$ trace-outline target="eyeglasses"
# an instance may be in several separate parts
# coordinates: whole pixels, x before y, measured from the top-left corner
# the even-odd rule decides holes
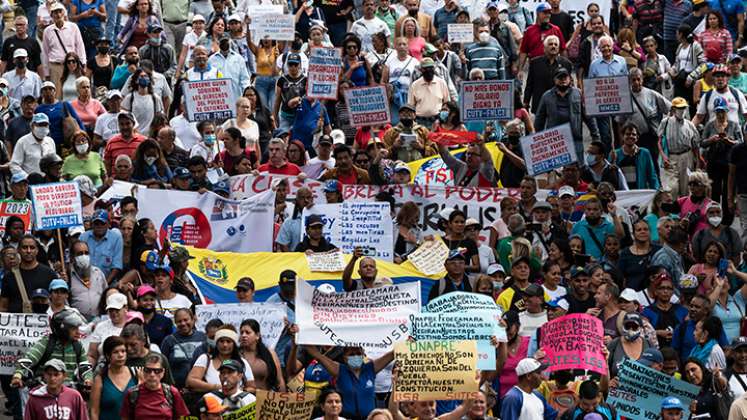
[[[145,374],[159,374],[163,373],[164,369],[165,368],[153,368],[145,367],[143,370]]]
[[[635,331],[639,329],[641,327],[637,324],[626,324],[625,326],[624,324],[624,329],[629,330]]]

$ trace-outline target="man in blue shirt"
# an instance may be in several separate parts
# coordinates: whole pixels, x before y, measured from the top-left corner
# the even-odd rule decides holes
[[[97,267],[102,270],[107,279],[109,285],[115,279],[122,269],[122,265],[123,241],[121,231],[109,228],[109,217],[106,210],[100,209],[94,212],[92,219],[92,229],[81,234],[80,240],[87,243],[90,251],[90,258],[92,265]]]
[[[598,42],[598,47],[602,57],[598,58],[591,63],[589,67],[588,78],[596,78],[628,75],[628,69],[627,64],[624,58],[618,55],[613,54],[613,39],[609,36],[605,35],[600,38]],[[606,150],[611,150],[612,142],[612,136],[610,124],[611,118],[606,116],[596,118],[597,125],[600,133],[601,141],[605,144]]]
[[[696,344],[694,336],[695,325],[700,321],[708,317],[711,313],[709,299],[701,294],[696,294],[690,301],[688,308],[688,319],[676,326],[673,332],[671,347],[678,352],[683,367],[685,362],[689,357],[692,350]],[[725,349],[729,344],[728,340],[722,327],[720,336],[718,338],[718,344]]]
[[[541,384],[543,380],[542,375],[542,371],[546,366],[541,364],[538,360],[531,358],[525,358],[518,363],[515,369],[518,379],[518,384],[509,390],[504,397],[501,406],[500,419],[533,420],[540,419],[549,420],[553,420],[557,418],[557,411],[549,405],[543,396],[536,390]]]
[[[607,235],[615,234],[615,230],[614,225],[602,217],[602,211],[601,202],[597,197],[592,197],[587,200],[584,210],[585,218],[575,224],[570,234],[575,234],[581,236],[585,244],[586,252],[597,260],[601,258],[604,253],[604,243]]]
[[[321,128],[324,134],[329,134],[332,128],[329,117],[321,101],[304,96],[296,110],[296,114],[295,121],[291,130],[292,139],[302,141],[306,150],[312,158],[316,156],[316,152],[313,146],[313,138],[315,133],[319,130],[321,121]]]

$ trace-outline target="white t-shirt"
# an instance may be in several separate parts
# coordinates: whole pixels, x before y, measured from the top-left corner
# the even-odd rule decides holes
[[[154,95],[149,94],[143,95],[133,92],[126,96],[122,101],[122,109],[132,112],[139,124],[139,132],[145,134],[149,132],[150,126],[157,112],[163,112],[163,102]]]
[[[183,46],[187,47],[187,51],[185,61],[185,68],[191,67],[191,59],[192,53],[194,49],[200,40],[206,36],[206,32],[204,31],[198,36],[194,31],[190,31],[186,33],[183,39]]]
[[[741,108],[743,113],[747,112],[747,101],[744,95],[738,90],[734,90],[737,94],[738,98],[735,98],[730,89],[727,88],[726,92],[722,93],[712,90],[708,102],[701,100],[697,109],[697,114],[702,115],[708,115],[708,120],[703,122],[704,124],[715,119],[716,117],[713,104],[716,99],[720,97],[726,101],[728,106],[728,111],[727,116],[728,120],[732,121],[738,124],[740,123],[739,108],[739,102],[741,102]],[[705,94],[703,98],[705,99]]]
[[[201,354],[195,362],[193,366],[207,368],[204,375],[204,381],[213,385],[220,384],[219,372],[218,372],[210,361],[207,354]],[[246,360],[242,358],[242,361],[244,365],[244,376],[248,381],[253,381],[254,377],[250,365]],[[242,380],[238,388],[243,388],[243,378]]]
[[[524,391],[517,387],[523,396],[523,403],[520,415],[517,420],[540,420],[544,418],[544,405],[541,399],[533,393],[525,393]]]
[[[181,147],[189,152],[193,146],[201,141],[201,136],[197,128],[197,124],[189,121],[184,117],[184,113],[177,116],[171,119],[169,125],[174,129],[177,140],[181,141]]]
[[[642,311],[646,307],[652,305],[655,301],[655,297],[648,295],[646,289],[637,292],[637,299],[640,305]],[[673,295],[669,301],[673,304],[679,303],[679,298],[675,295]]]
[[[389,57],[385,63],[389,70],[389,83],[399,82],[404,87],[410,86],[412,82],[412,77],[419,63],[417,59],[409,56],[403,61],[399,61],[398,55],[394,54]]]
[[[189,308],[192,306],[192,302],[185,296],[181,294],[176,293],[174,297],[166,300],[162,299],[157,299],[157,308],[158,312],[164,315],[169,318],[173,318],[174,314],[178,309],[185,308]]]
[[[556,290],[552,291],[547,288],[543,285],[543,288],[545,292],[549,297],[551,301],[556,299],[567,295],[567,291],[565,287],[561,286],[558,286]]]
[[[201,156],[205,159],[207,163],[213,162],[216,156],[223,150],[223,146],[221,141],[216,141],[212,147],[208,147],[204,142],[199,142],[196,144],[194,144],[190,150],[190,158],[196,156]]]
[[[363,18],[361,18],[355,21],[350,28],[350,32],[354,33],[361,39],[362,47],[362,51],[368,52],[369,51],[373,51],[372,36],[374,34],[384,32],[387,38],[391,37],[391,32],[387,24],[381,19],[375,16],[370,20]]]
[[[99,359],[103,360],[104,355],[102,350],[105,339],[111,336],[119,336],[123,328],[124,327],[117,327],[112,323],[110,319],[106,319],[96,325],[94,330],[91,336],[90,343],[97,343],[98,347]]]
[[[117,120],[118,113],[107,112],[98,117],[96,121],[94,130],[94,134],[101,136],[105,142],[114,136],[119,134],[118,119]]]
[[[309,160],[304,168],[304,172],[306,173],[309,178],[315,179],[317,178],[328,169],[331,169],[335,167],[335,160],[332,156],[327,160],[321,160],[318,156]],[[315,168],[316,172],[311,173],[307,170],[310,170]]]
[[[519,316],[520,320],[520,327],[519,336],[533,336],[536,330],[548,322],[546,310],[539,313],[533,314],[526,311],[522,311]]]
[[[728,384],[733,394],[735,399],[743,395],[747,390],[747,374],[740,374],[734,372],[730,378]],[[737,378],[738,375],[745,384],[745,387],[742,386]]]

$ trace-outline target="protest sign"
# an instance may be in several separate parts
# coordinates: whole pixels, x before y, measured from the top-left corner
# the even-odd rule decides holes
[[[252,22],[252,29],[254,38],[258,40],[265,39],[284,41],[293,41],[295,36],[295,29],[294,15],[290,14],[282,14],[282,9],[280,14],[263,14],[255,17]]]
[[[439,240],[433,240],[431,241],[424,241],[421,246],[407,256],[407,259],[414,265],[417,270],[426,275],[433,275],[445,271],[444,264],[449,253],[449,249],[443,241]]]
[[[363,254],[387,261],[393,261],[393,227],[389,204],[378,202],[345,202],[338,204],[324,204],[316,205],[309,209],[304,209],[302,215],[301,241],[306,233],[305,224],[308,216],[315,214],[321,216],[325,224],[323,233],[327,240],[342,250],[344,254],[352,254],[355,248],[360,246],[363,250]]]
[[[49,332],[49,317],[45,314],[5,313],[0,313],[0,374],[5,375],[11,375],[14,373],[16,360],[21,357],[37,342]]]
[[[257,408],[258,418],[265,420],[306,420],[310,418],[314,407],[316,404],[316,398],[315,394],[307,394],[284,392],[276,392],[257,389],[256,394],[257,399],[256,404]]]
[[[24,224],[25,233],[31,233],[32,227],[31,212],[32,214],[32,204],[30,200],[15,200],[11,198],[0,200],[0,237],[4,236],[5,232],[5,226],[9,217],[14,216],[20,218]]]
[[[668,396],[678,397],[684,406],[683,419],[689,418],[689,409],[691,401],[697,399],[700,387],[694,385],[647,367],[635,361],[625,358],[618,366],[617,387],[610,388],[607,402],[616,409],[620,416],[632,419],[658,419],[661,409],[661,401]]]
[[[309,268],[312,272],[343,272],[345,265],[342,252],[338,250],[336,251],[323,252],[306,254],[306,257]]]
[[[428,139],[435,143],[447,146],[454,146],[477,142],[478,137],[478,133],[469,131],[443,130],[438,132],[432,132],[428,134]]]
[[[265,4],[260,4],[248,5],[248,9],[249,15],[253,19],[261,15],[274,15],[283,14],[283,4],[271,4],[267,3]],[[254,21],[250,24],[253,25]]]
[[[587,115],[592,116],[605,116],[623,114],[628,114],[633,112],[632,102],[628,76],[603,77],[588,79],[584,79],[583,83],[584,89],[584,103]]]
[[[118,180],[114,180],[112,184],[99,198],[100,200],[112,203],[112,215],[115,217],[121,217],[120,201],[125,197],[129,196],[134,197],[137,190],[137,184]]]
[[[576,369],[590,370],[604,375],[607,374],[607,363],[602,351],[604,346],[603,337],[603,326],[601,320],[590,315],[584,314],[571,314],[556,319],[547,323],[541,327],[541,339],[540,346],[545,352],[546,356],[544,360],[549,363],[548,372]]]
[[[562,0],[560,7],[563,11],[567,12],[573,21],[573,26],[586,22],[590,18],[586,10],[590,2],[583,0]],[[487,0],[460,0],[461,6],[469,10],[471,18],[474,19],[483,15],[487,7]],[[594,2],[599,5],[599,14],[604,17],[604,22],[610,22],[610,15],[613,5],[611,0],[603,0]],[[544,2],[541,0],[528,0],[521,2],[522,7],[526,8],[533,21],[536,22],[535,10],[539,4]]]
[[[425,313],[410,315],[411,335],[416,341],[439,340],[457,341],[462,340],[477,340],[477,368],[483,370],[496,370],[496,350],[491,343],[491,338],[505,335],[505,329],[500,326],[500,311],[494,311],[480,310],[467,313]]]
[[[395,343],[406,339],[409,333],[408,325],[409,315],[420,313],[420,282],[405,283],[341,293],[324,293],[317,290],[311,285],[303,281],[296,281],[296,320],[300,330],[296,341],[300,344],[308,344],[362,347],[366,349],[389,351]]]
[[[139,217],[151,218],[159,233],[160,240],[168,239],[174,243],[219,251],[252,252],[272,251],[275,198],[275,191],[269,190],[242,201],[228,200],[213,193],[201,194],[194,192],[140,188],[136,194],[140,206]]]
[[[226,413],[221,416],[222,420],[254,420],[257,418],[256,407],[256,402],[254,402],[233,412]]]
[[[480,294],[464,292],[452,292],[433,299],[423,308],[424,312],[441,313],[463,313],[483,310],[497,312],[499,317],[501,316],[501,308],[496,304],[495,300],[488,296]]]
[[[357,127],[386,124],[390,122],[390,113],[385,86],[370,86],[372,87],[353,88],[344,90],[344,97],[350,116],[351,124]]]
[[[309,98],[320,99],[337,99],[337,89],[342,65],[341,52],[338,48],[316,47],[312,47],[309,56],[309,67],[308,72],[307,95]],[[290,30],[294,31],[294,26],[290,25]]]
[[[34,224],[34,230],[47,230],[65,228],[83,225],[82,210],[82,204],[78,182],[59,182],[29,186],[31,193],[33,206]]]
[[[279,303],[237,303],[215,305],[217,304],[198,305],[195,307],[196,319],[196,328],[202,332],[210,319],[220,319],[225,323],[234,325],[238,331],[242,322],[246,319],[255,319],[260,325],[260,329],[263,343],[269,348],[275,347],[285,327],[285,319],[287,315],[287,308],[285,304]]]
[[[229,178],[230,190],[231,188],[230,198],[234,200],[242,200],[272,189],[273,185],[281,180],[286,180],[288,184],[289,188],[286,199],[290,201],[294,200],[298,189],[302,187],[308,187],[312,192],[315,203],[326,203],[326,198],[323,192],[324,183],[308,178],[301,180],[296,176],[281,175],[277,174],[262,173],[258,175],[245,174],[233,176]]]
[[[529,175],[533,176],[551,171],[577,161],[573,138],[569,122],[546,130],[528,135],[521,138],[521,145],[524,159]]]
[[[395,358],[399,366],[399,374],[394,385],[393,396],[395,402],[404,401],[461,400],[474,398],[478,391],[478,383],[476,375],[477,351],[475,341],[410,341],[395,344]]]
[[[490,80],[491,81],[462,81],[460,85],[460,96],[461,116],[463,121],[509,120],[513,118],[514,112],[513,100],[514,96],[514,82],[510,81]]]
[[[447,36],[449,44],[458,43],[470,43],[474,42],[474,28],[471,23],[463,24],[452,23],[447,25]]]
[[[236,101],[235,95],[231,79],[225,78],[223,79],[216,79],[196,81],[185,81],[182,85],[184,94],[187,118],[190,122],[194,122],[208,120],[221,120],[235,117]]]

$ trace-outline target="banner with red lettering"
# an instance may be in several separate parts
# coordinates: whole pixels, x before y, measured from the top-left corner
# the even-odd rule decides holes
[[[572,134],[570,124],[566,123],[546,130],[525,136],[520,139],[523,155],[526,165],[528,174],[533,176],[551,171],[577,161],[577,158]]]
[[[624,114],[629,114],[633,112],[633,108],[628,76],[614,76],[588,79],[584,79],[583,83],[584,89],[584,102],[587,115],[594,116],[606,116]]]
[[[607,374],[607,362],[602,350],[604,346],[603,336],[604,330],[601,320],[588,314],[571,314],[553,320],[541,327],[541,334],[540,347],[546,354],[544,361],[549,364],[547,372],[576,369],[589,370],[603,375]]]
[[[243,200],[268,190],[282,180],[285,180],[288,184],[288,188],[286,198],[289,201],[293,201],[299,188],[306,187],[312,191],[315,203],[326,203],[326,198],[323,192],[323,182],[311,179],[300,180],[295,176],[282,175],[276,174],[262,173],[258,175],[245,174],[233,176],[229,178],[230,190],[230,198],[234,200]]]
[[[513,103],[514,95],[514,81],[488,80],[483,80],[481,81],[462,81],[460,85],[460,103],[461,107],[460,114],[463,121],[512,120],[514,113],[514,107]]]
[[[236,101],[231,79],[226,78],[224,79],[219,79],[196,81],[185,81],[182,85],[184,93],[187,119],[191,122],[209,120],[221,120],[235,117]]]
[[[31,216],[32,205],[30,200],[15,200],[10,198],[8,199],[0,200],[0,236],[3,236],[5,231],[5,226],[9,217],[14,216],[19,217],[24,223],[25,232],[30,234],[32,229]]]
[[[337,100],[337,91],[342,63],[340,50],[336,48],[318,47],[312,47],[309,56],[309,66],[308,73],[307,94],[308,98]]]

